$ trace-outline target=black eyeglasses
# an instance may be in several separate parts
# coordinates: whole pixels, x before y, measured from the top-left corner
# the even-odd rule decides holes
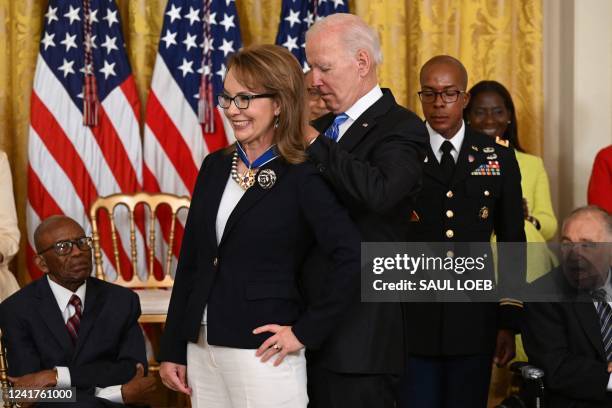
[[[234,102],[235,106],[239,109],[243,110],[248,108],[251,100],[259,98],[270,98],[276,95],[271,93],[257,94],[239,94],[231,98],[229,95],[223,93],[218,95],[218,103],[221,108],[225,109],[229,108],[232,101]]]
[[[466,93],[465,91],[455,90],[445,90],[439,92],[428,90],[418,92],[418,96],[423,103],[434,103],[438,95],[440,96],[443,102],[448,103],[453,103],[457,101],[460,94]]]
[[[69,254],[72,250],[75,243],[81,251],[87,251],[92,249],[92,245],[93,241],[91,237],[82,237],[72,240],[65,240],[59,241],[55,243],[51,246],[45,249],[38,252],[38,256],[52,249],[54,250],[57,255],[62,256]]]

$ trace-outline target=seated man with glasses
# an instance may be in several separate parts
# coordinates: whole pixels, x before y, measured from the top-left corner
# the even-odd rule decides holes
[[[529,362],[544,370],[544,381],[547,393],[546,406],[558,408],[574,407],[587,408],[602,408],[612,406],[612,237],[612,218],[604,209],[594,206],[576,208],[563,222],[561,233],[561,265],[534,282],[530,302],[525,302],[525,323],[522,335]],[[550,297],[556,301],[546,301]]]
[[[72,219],[64,216],[52,216],[43,221],[33,234],[37,252],[35,263],[45,274],[4,301],[0,306],[0,324],[7,353],[10,380],[16,388],[76,387],[77,403],[70,406],[112,406],[124,404],[139,403],[154,388],[154,378],[143,376],[147,362],[143,335],[138,323],[140,309],[138,297],[132,291],[91,277],[92,267],[92,239],[86,236],[81,226]]]

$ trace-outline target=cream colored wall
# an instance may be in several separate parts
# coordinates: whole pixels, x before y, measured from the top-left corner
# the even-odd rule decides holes
[[[544,0],[544,105],[545,112],[543,157],[550,176],[553,201],[558,217],[563,218],[575,207],[586,204],[586,192],[593,159],[598,150],[612,143],[612,23],[612,0]]]

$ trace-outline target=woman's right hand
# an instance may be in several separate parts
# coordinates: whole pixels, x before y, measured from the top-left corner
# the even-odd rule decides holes
[[[191,395],[192,391],[187,384],[186,376],[187,366],[169,362],[162,362],[159,371],[163,384],[170,389],[176,391],[189,395]]]

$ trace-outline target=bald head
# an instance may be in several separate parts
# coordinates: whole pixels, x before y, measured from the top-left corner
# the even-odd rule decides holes
[[[77,222],[71,218],[63,215],[53,215],[43,220],[36,229],[33,236],[37,253],[45,249],[55,242],[48,242],[52,231],[58,230],[68,226],[74,227],[82,231],[82,227]]]
[[[447,70],[456,73],[459,82],[457,85],[464,91],[467,89],[468,79],[467,71],[461,62],[457,59],[448,55],[438,55],[427,61],[422,67],[420,73],[420,81],[422,85],[425,77],[434,69]]]
[[[564,220],[562,228],[562,235],[565,236],[571,235],[580,225],[584,233],[585,237],[580,237],[584,240],[587,240],[586,234],[591,242],[612,242],[612,216],[598,206],[590,205],[577,208],[571,212],[569,216]]]

